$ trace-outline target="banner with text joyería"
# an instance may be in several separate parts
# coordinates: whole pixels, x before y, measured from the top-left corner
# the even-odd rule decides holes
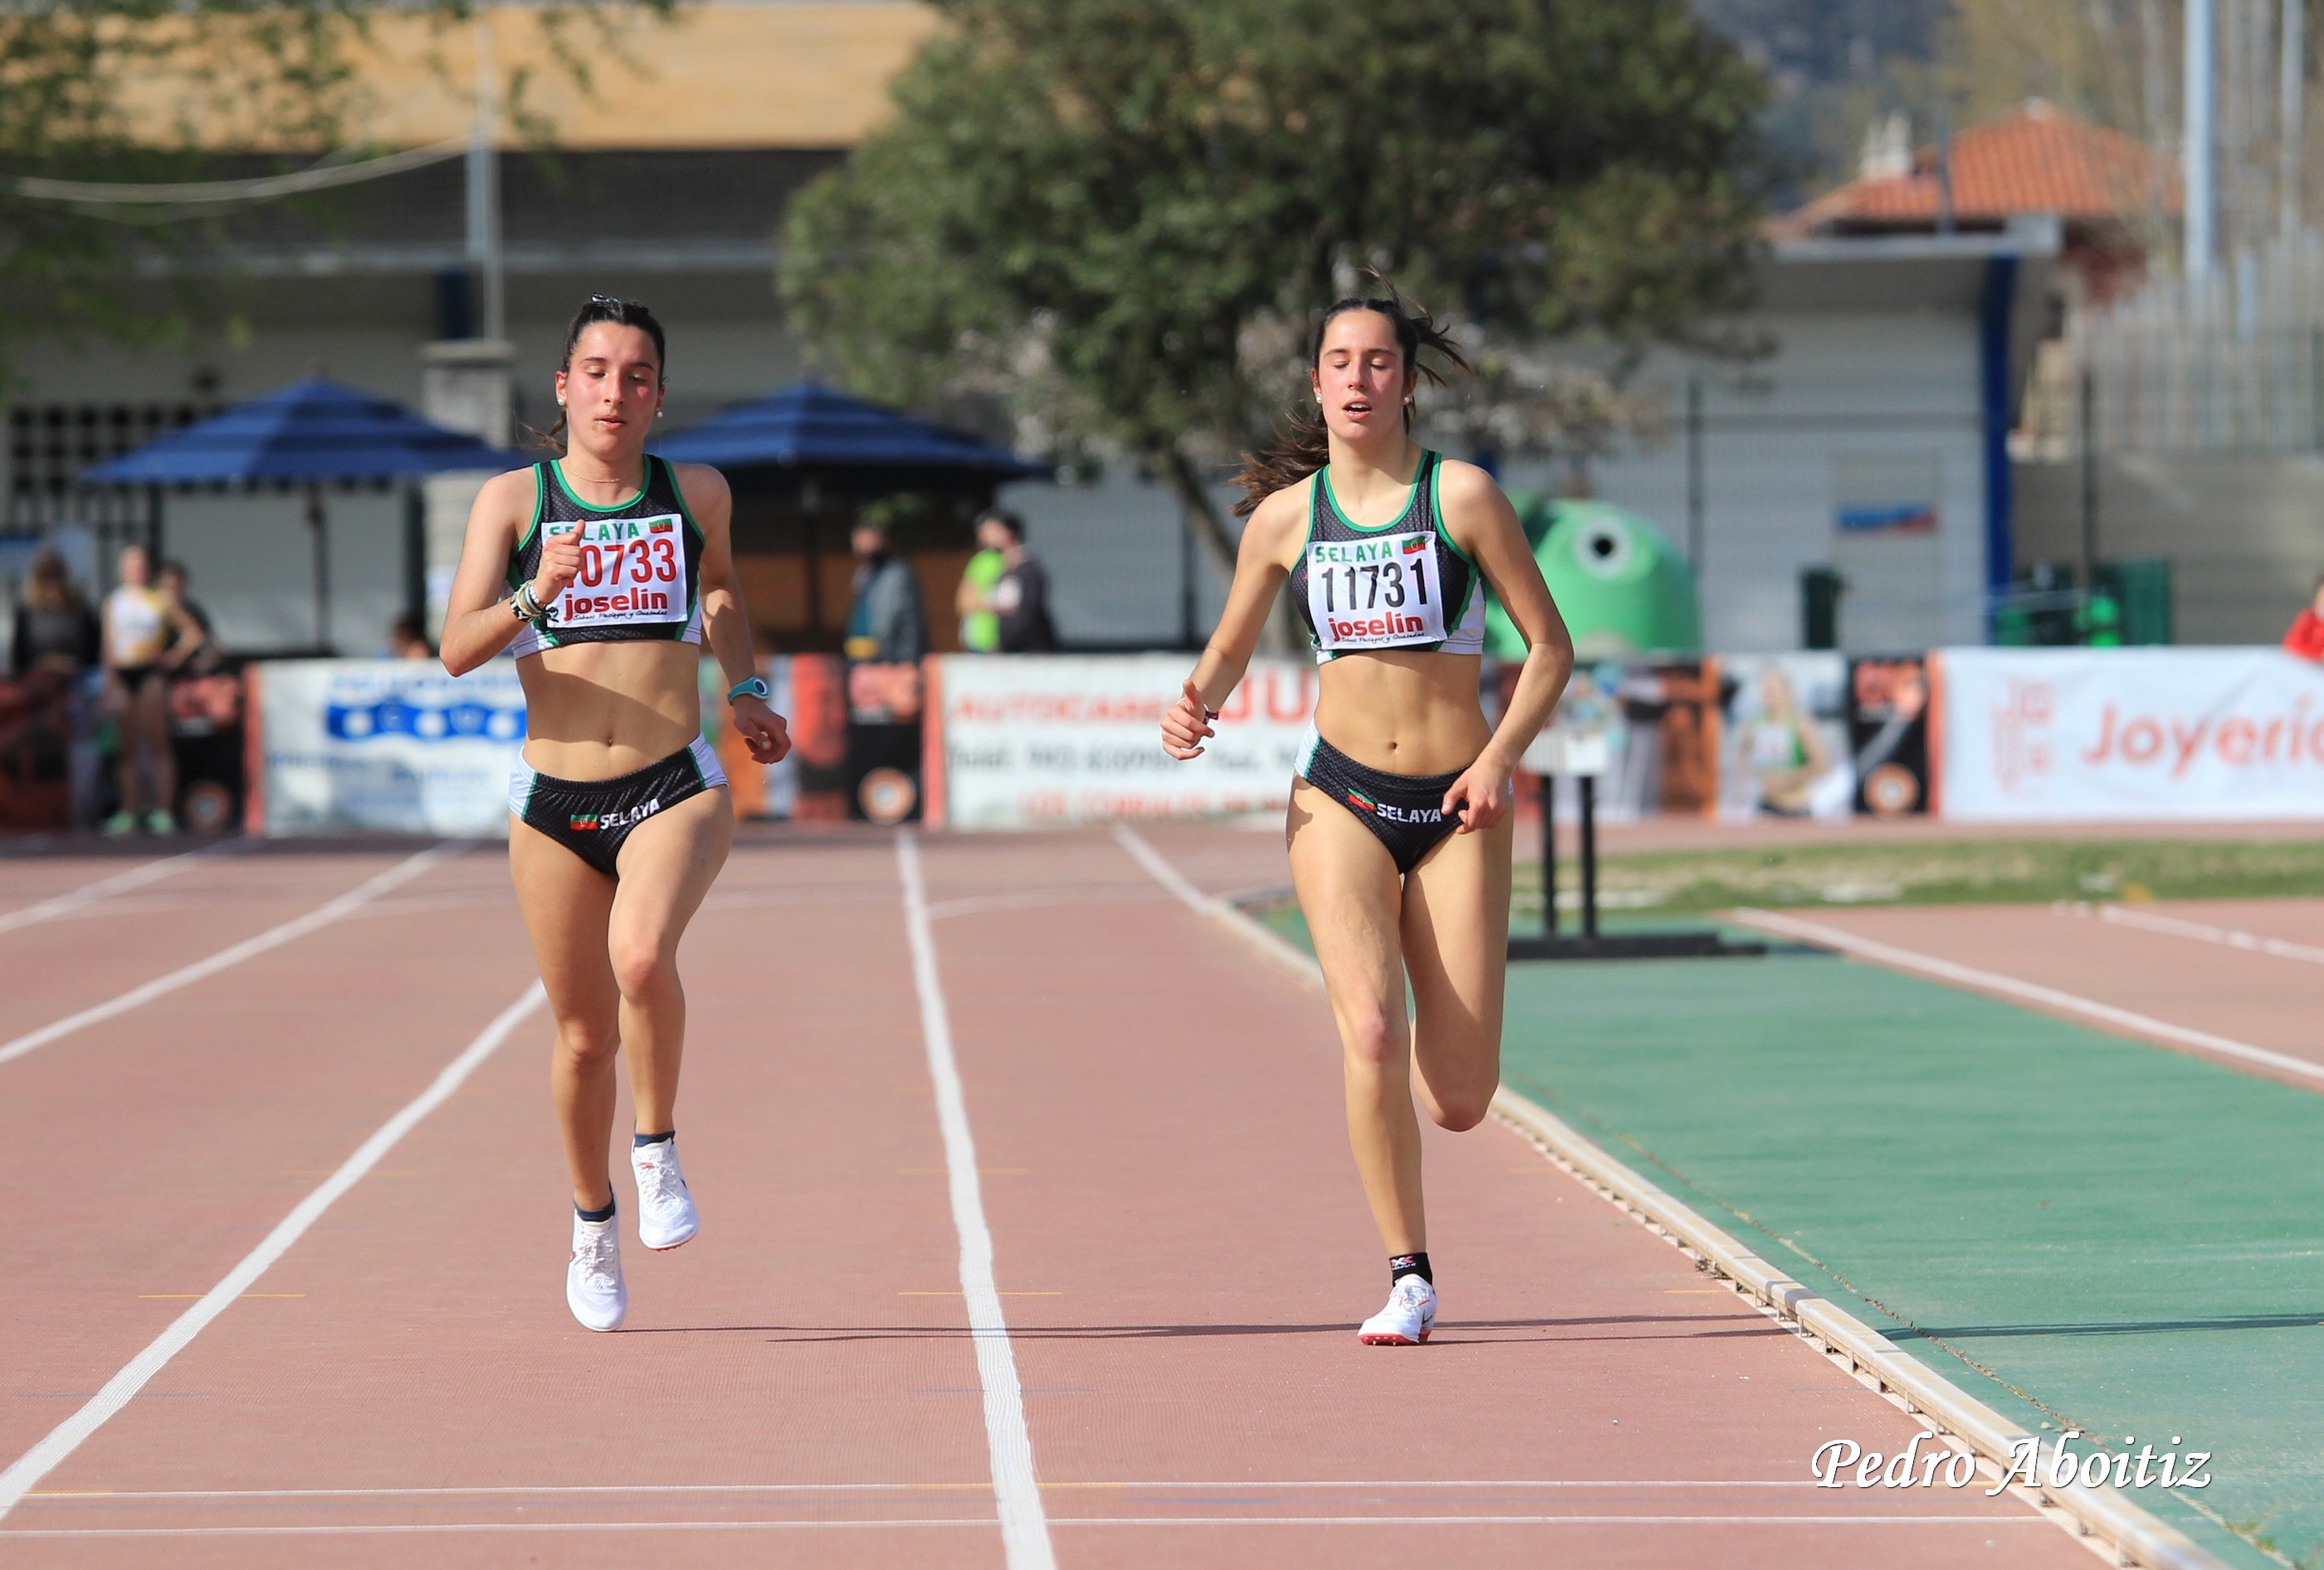
[[[2251,820],[2324,818],[2324,666],[2268,648],[2128,647],[2093,649],[1946,649],[1937,658],[1942,711],[1939,801],[1941,815],[1950,820]]]
[[[1283,808],[1288,799],[1292,772],[1314,712],[1316,679],[1312,661],[1257,659],[1224,707],[1203,757],[1182,763],[1161,748],[1159,723],[1193,666],[1193,655],[1171,653],[1121,656],[945,656],[930,660],[929,706],[942,724],[930,727],[927,767],[929,817],[954,829],[1038,827],[1134,818],[1216,816]]]

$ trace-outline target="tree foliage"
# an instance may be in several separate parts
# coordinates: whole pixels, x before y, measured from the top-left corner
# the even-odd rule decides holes
[[[1622,347],[1690,338],[1708,313],[1737,302],[1759,212],[1750,131],[1764,94],[1760,75],[1676,0],[1408,0],[1397,6],[1351,7],[1330,0],[950,0],[944,27],[896,84],[897,119],[794,205],[780,283],[796,321],[847,381],[871,393],[927,406],[976,391],[998,395],[1056,451],[1089,445],[1125,451],[1168,479],[1220,550],[1227,540],[1204,490],[1210,466],[1263,430],[1296,384],[1306,318],[1375,266],[1433,308],[1515,336],[1595,336]]]
[[[286,168],[323,151],[342,151],[360,87],[356,63],[377,16],[419,14],[445,29],[472,17],[477,0],[29,0],[0,6],[0,176],[135,182],[209,179],[216,154],[281,148]],[[15,308],[0,314],[0,338],[28,330],[94,326],[130,337],[181,324],[184,298],[161,305],[127,289],[131,252],[182,248],[206,233],[199,219],[31,198],[0,178],[0,283]],[[565,39],[573,21],[637,9],[668,12],[671,0],[550,0],[539,15],[558,66],[581,75],[587,62]]]

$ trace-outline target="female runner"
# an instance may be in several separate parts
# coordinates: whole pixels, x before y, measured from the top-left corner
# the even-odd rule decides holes
[[[1413,1090],[1439,1125],[1464,1131],[1482,1120],[1497,1087],[1510,879],[1512,769],[1549,715],[1572,670],[1572,645],[1511,506],[1484,471],[1420,448],[1407,436],[1414,396],[1424,347],[1466,366],[1434,321],[1392,298],[1343,298],[1323,316],[1310,361],[1317,415],[1298,411],[1275,447],[1250,458],[1239,481],[1248,492],[1237,572],[1217,630],[1162,726],[1165,749],[1181,760],[1199,755],[1286,581],[1322,664],[1315,724],[1302,752],[1288,813],[1288,851],[1296,891],[1326,981],[1342,1043],[1350,1137],[1373,1216],[1390,1258],[1390,1299],[1359,1331],[1365,1345],[1415,1345],[1427,1340],[1437,1311],[1424,1218],[1420,1142]],[[1478,701],[1485,583],[1499,596],[1529,648],[1506,714],[1489,728]]]
[[[637,1126],[632,1152],[641,1244],[654,1251],[678,1247],[698,1226],[673,1142],[686,1003],[674,964],[678,941],[729,851],[733,820],[724,773],[700,733],[699,646],[706,638],[724,673],[734,727],[759,762],[777,762],[789,748],[784,721],[768,707],[730,555],[731,492],[716,470],[649,457],[643,447],[664,399],[664,331],[645,307],[598,295],[572,319],[555,382],[565,454],[490,480],[473,508],[441,641],[444,664],[456,676],[512,647],[527,701],[527,742],[511,783],[512,873],[558,1031],[550,1079],[576,1207],[567,1290],[569,1308],[591,1330],[615,1330],[626,1313],[608,1149],[615,1105],[614,1057],[626,1045]]]

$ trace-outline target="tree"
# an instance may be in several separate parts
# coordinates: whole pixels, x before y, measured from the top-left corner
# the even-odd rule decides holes
[[[28,0],[0,6],[0,175],[90,181],[167,181],[202,179],[219,151],[283,150],[286,166],[322,151],[339,151],[358,86],[355,66],[377,15],[422,16],[440,29],[473,16],[475,0]],[[129,211],[29,197],[12,179],[0,178],[0,279],[14,308],[0,314],[0,337],[34,328],[94,327],[131,337],[178,326],[183,313],[128,289],[131,248],[183,248],[204,234],[202,222],[167,213],[157,223]],[[571,22],[634,8],[668,12],[671,0],[551,0],[538,15],[559,66],[580,74],[586,61],[563,41]],[[217,147],[221,130],[236,146]]]
[[[1222,563],[1233,547],[1206,486],[1218,462],[1264,430],[1292,394],[1307,317],[1377,265],[1411,296],[1517,337],[1596,336],[1620,349],[1695,337],[1707,313],[1738,302],[1758,215],[1751,127],[1764,94],[1760,76],[1675,0],[1411,0],[1394,7],[1349,7],[1330,0],[950,0],[942,29],[895,85],[898,119],[794,204],[779,282],[795,320],[845,379],[868,393],[925,406],[978,392],[1003,399],[1028,436],[1058,452],[1113,447],[1165,478]]]

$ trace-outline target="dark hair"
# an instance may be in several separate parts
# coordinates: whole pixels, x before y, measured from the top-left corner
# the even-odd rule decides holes
[[[1268,495],[1296,483],[1323,467],[1329,456],[1328,430],[1320,410],[1302,405],[1295,406],[1278,426],[1274,441],[1260,450],[1246,454],[1244,465],[1234,481],[1247,494],[1232,510],[1236,517],[1248,517]],[[1442,386],[1446,378],[1420,356],[1425,348],[1465,372],[1471,367],[1441,324],[1422,308],[1406,303],[1390,284],[1385,297],[1347,297],[1331,305],[1317,319],[1307,360],[1311,369],[1318,364],[1329,324],[1342,314],[1360,310],[1379,313],[1392,324],[1406,372]],[[1408,404],[1403,413],[1407,429],[1412,422],[1412,409]]]
[[[1013,539],[1020,544],[1025,537],[1025,526],[1020,517],[1010,510],[996,507],[984,510],[974,521],[979,525],[987,521],[996,522],[1008,530]]]
[[[175,559],[165,559],[161,561],[155,570],[155,576],[159,578],[173,574],[190,583],[190,574],[183,563]]]
[[[594,295],[572,317],[565,335],[558,371],[569,372],[572,358],[580,337],[588,326],[599,323],[634,327],[646,332],[653,343],[658,368],[666,372],[667,354],[664,329],[645,304],[604,295]],[[543,445],[565,446],[568,418],[561,408],[555,424],[542,436]]]

